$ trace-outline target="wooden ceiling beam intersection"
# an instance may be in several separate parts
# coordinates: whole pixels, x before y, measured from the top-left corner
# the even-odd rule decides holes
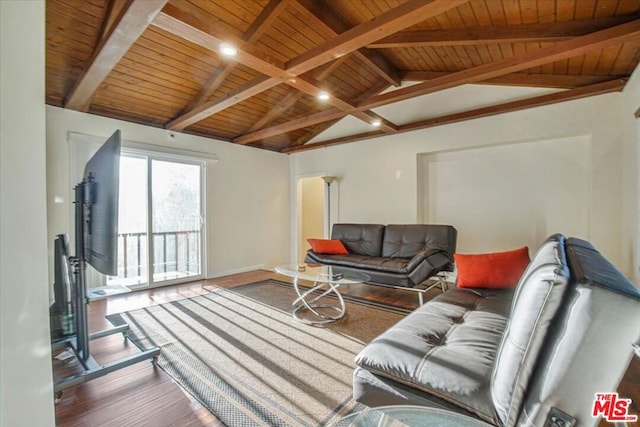
[[[565,91],[495,105],[418,121],[399,126],[397,133],[407,132],[485,117],[563,102],[614,92],[622,91],[627,79],[616,79],[605,82]],[[380,132],[366,132],[361,134],[342,137],[311,144],[298,146],[283,150],[284,153],[292,153],[336,145],[383,136]]]
[[[270,77],[266,81],[260,78],[254,79],[260,88],[254,87],[250,84],[243,85],[231,94],[204,104],[190,112],[175,119],[167,124],[168,129],[181,130],[192,124],[233,105],[253,96],[282,82],[300,87],[305,87],[310,90],[308,85],[296,77],[342,56],[350,53],[371,42],[401,30],[447,10],[468,2],[468,0],[433,0],[426,2],[422,0],[411,0],[381,15],[375,19],[362,24],[343,33],[283,64],[251,45],[205,23],[169,4],[165,8],[156,18],[153,24],[162,29],[211,50],[216,50],[221,42],[233,43],[238,49],[237,61]],[[342,102],[333,96],[333,102]],[[351,109],[354,113],[359,110]]]
[[[468,69],[447,74],[413,86],[370,97],[358,103],[357,109],[362,111],[450,88],[465,84],[478,82],[564,59],[579,55],[597,49],[601,49],[623,43],[629,40],[640,38],[640,19],[625,24],[559,43],[554,45]],[[301,121],[295,120],[240,137],[242,143],[247,143],[289,132],[304,127]],[[320,114],[314,114],[306,118],[314,125],[319,123]],[[327,121],[336,119],[338,117],[330,117]],[[351,111],[345,111],[344,115],[351,114]]]
[[[354,26],[347,23],[332,10],[327,3],[314,0],[293,0],[291,3],[299,12],[313,22],[313,25],[322,27],[324,31],[330,34],[334,37],[343,32],[348,30]],[[364,48],[355,51],[354,55],[364,62],[369,68],[379,76],[394,86],[399,86],[401,82],[398,72],[389,61],[389,60],[378,52]]]
[[[329,128],[339,121],[340,119],[335,120],[323,123],[307,128],[304,134],[295,140],[292,145],[293,146],[303,145],[316,136]],[[392,85],[382,79],[378,84],[359,96],[355,101],[361,100],[377,94],[387,89]],[[384,133],[376,129],[376,133],[384,134]]]
[[[317,46],[287,62],[286,71],[293,75],[300,75],[334,59],[355,51],[368,44],[409,27],[432,17],[443,13],[450,9],[459,7],[470,0],[410,0],[382,14],[376,18],[356,26]]]
[[[297,102],[306,94],[294,88],[291,88],[288,94],[285,96],[254,124],[242,134],[246,134],[254,132],[262,128],[270,123],[283,114],[297,103]],[[345,56],[313,71],[313,77],[318,80],[323,80],[345,61],[347,57]]]
[[[197,107],[166,124],[165,127],[172,130],[181,130],[194,123],[201,121],[214,114],[239,103],[280,84],[281,80],[264,76],[259,76],[236,88],[224,96],[205,103]]]
[[[621,16],[572,21],[498,26],[484,26],[471,28],[457,29],[410,31],[400,32],[368,45],[369,49],[394,48],[408,48],[417,47],[483,45],[497,43],[508,43],[551,42],[562,41],[619,25],[637,19],[637,16]]]
[[[108,36],[103,39],[96,50],[85,72],[78,80],[66,99],[65,108],[83,111],[88,111],[89,103],[100,85],[111,71],[118,63],[130,48],[151,23],[165,5],[168,0],[132,0],[121,13],[117,22],[112,25]]]
[[[260,49],[245,41],[213,25],[202,21],[190,14],[182,11],[169,3],[160,14],[159,13],[153,23],[154,26],[190,41],[213,52],[218,52],[221,44],[233,44],[237,49],[237,54],[234,60],[257,71],[270,77],[276,77],[282,80],[290,76],[284,70],[283,62],[267,54]]]
[[[236,138],[233,142],[240,144],[247,144],[291,131],[320,124],[329,121],[342,119],[346,114],[341,110],[334,108],[334,109],[322,111],[311,115],[267,128]],[[381,84],[362,95],[370,95],[374,93],[378,93],[383,90]],[[380,130],[376,130],[375,133],[380,133]],[[362,98],[362,96],[357,99]]]
[[[358,111],[355,104],[333,95],[332,94],[326,102],[343,111],[347,111],[350,114],[369,124],[377,121],[381,130],[388,132],[392,132],[398,129],[394,124],[371,111]],[[320,90],[322,83],[310,77],[299,76],[298,78],[287,80],[285,83],[311,96],[315,96]],[[242,139],[237,137],[234,142],[242,143]]]
[[[272,24],[286,7],[290,0],[271,0],[269,4],[265,7],[247,31],[241,38],[248,43],[255,43],[260,37]],[[230,61],[216,68],[199,92],[183,110],[183,115],[206,101],[224,81],[237,65],[237,61]]]

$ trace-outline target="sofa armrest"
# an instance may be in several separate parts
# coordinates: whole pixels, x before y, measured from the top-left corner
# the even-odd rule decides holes
[[[427,279],[446,269],[450,264],[450,260],[448,259],[446,251],[434,250],[421,260],[414,269],[408,271],[408,277],[413,286],[417,285]]]
[[[420,251],[408,261],[406,268],[409,273],[416,268],[422,261],[437,253],[443,253],[446,257],[446,251],[438,248],[425,248]]]

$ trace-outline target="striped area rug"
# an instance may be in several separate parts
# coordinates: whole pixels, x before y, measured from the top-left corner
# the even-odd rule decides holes
[[[339,321],[319,327],[293,322],[290,312],[295,293],[291,284],[273,280],[267,280],[231,289],[222,289],[200,296],[107,316],[113,325],[130,324],[130,340],[142,348],[160,346],[159,366],[227,426],[312,426],[325,425],[359,408],[351,398],[354,357],[366,343],[403,317],[407,311],[395,308],[372,305],[362,300],[347,300],[347,315]]]

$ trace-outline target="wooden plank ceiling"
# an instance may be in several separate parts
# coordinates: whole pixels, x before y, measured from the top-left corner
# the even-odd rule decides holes
[[[293,152],[407,131],[621,90],[640,60],[640,0],[145,0],[46,0],[46,100],[47,104],[281,152]],[[395,123],[375,112],[376,108],[469,83],[558,88],[562,90],[540,96],[431,117],[413,123]],[[343,137],[307,143],[347,115],[362,121],[371,130]],[[221,51],[223,47],[234,46],[236,55],[226,57]],[[321,91],[328,94],[327,101],[316,98]],[[404,81],[419,82],[400,87]]]

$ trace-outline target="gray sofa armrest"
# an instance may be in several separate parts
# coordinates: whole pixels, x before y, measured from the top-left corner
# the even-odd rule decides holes
[[[407,271],[411,272],[424,260],[428,258],[437,253],[443,253],[446,257],[446,251],[438,248],[425,248],[420,251],[414,256],[408,262],[406,267]]]
[[[408,275],[409,279],[413,286],[416,286],[429,278],[446,269],[451,264],[445,252],[441,251],[435,251],[421,261],[413,270],[409,270]]]

